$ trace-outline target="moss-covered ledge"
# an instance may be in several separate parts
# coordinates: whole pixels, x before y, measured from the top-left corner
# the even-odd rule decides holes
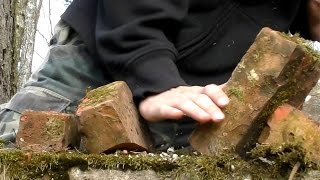
[[[282,145],[277,147],[260,146],[251,152],[252,158],[247,160],[243,160],[237,155],[229,151],[213,156],[197,155],[193,153],[189,154],[169,153],[154,154],[150,153],[125,153],[119,152],[107,155],[95,154],[85,154],[75,151],[71,151],[52,153],[45,152],[39,153],[26,152],[19,150],[12,150],[0,149],[0,160],[2,176],[12,179],[70,179],[70,173],[74,172],[79,173],[91,172],[96,170],[102,172],[102,176],[119,176],[119,172],[127,172],[127,176],[133,176],[134,172],[140,173],[139,177],[149,177],[149,179],[244,179],[248,178],[253,179],[288,179],[293,168],[298,162],[301,164],[295,176],[304,177],[308,171],[320,169],[306,160],[304,154],[299,146],[289,145]],[[136,180],[140,178],[134,176]],[[111,171],[113,170],[121,170],[119,171]]]

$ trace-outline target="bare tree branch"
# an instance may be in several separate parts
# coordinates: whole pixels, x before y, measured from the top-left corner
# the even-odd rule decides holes
[[[36,30],[41,37],[45,40],[47,45],[49,46],[50,45],[50,41],[44,36],[46,35],[43,35],[38,29]]]
[[[42,56],[36,51],[34,51],[35,54],[39,56],[42,60],[46,59]]]
[[[51,38],[53,35],[53,27],[51,19],[51,0],[48,0],[49,10],[49,16],[50,30]]]

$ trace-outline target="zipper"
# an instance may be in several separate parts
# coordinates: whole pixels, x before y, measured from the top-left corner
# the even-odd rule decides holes
[[[207,43],[215,39],[216,37],[216,32],[218,32],[221,26],[223,26],[227,21],[228,20],[231,13],[238,5],[237,3],[232,3],[231,1],[231,6],[229,2],[228,4],[227,2],[223,9],[226,9],[223,14],[220,15],[218,20],[216,24],[212,24],[212,26],[206,31],[198,36],[194,39],[178,48],[177,49],[177,50],[179,54],[178,58],[175,63],[181,63],[181,61],[194,52],[200,49],[200,48],[207,47],[205,46],[211,43]]]

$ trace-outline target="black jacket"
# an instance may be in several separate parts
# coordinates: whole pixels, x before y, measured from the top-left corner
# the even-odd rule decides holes
[[[133,92],[136,102],[151,94],[158,93],[180,85],[204,85],[212,83],[222,83],[228,80],[233,70],[250,45],[261,28],[267,26],[280,31],[287,31],[293,23],[299,8],[303,6],[299,0],[269,0],[264,1],[228,0],[89,0],[75,0],[61,17],[77,31],[87,44],[91,51],[99,55],[99,60],[111,74],[114,80],[125,80]],[[304,26],[300,23],[296,23],[299,28]]]

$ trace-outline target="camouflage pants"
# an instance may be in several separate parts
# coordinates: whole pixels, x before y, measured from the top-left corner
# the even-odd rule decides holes
[[[83,98],[88,87],[93,88],[112,82],[112,79],[105,73],[105,69],[94,60],[95,56],[89,53],[85,45],[76,32],[61,20],[55,28],[55,34],[51,41],[50,49],[42,65],[32,75],[30,79],[22,89],[3,107],[0,106],[0,139],[9,142],[14,142],[19,125],[19,121],[21,113],[26,110],[47,111],[53,111],[69,113],[74,113],[79,102]],[[154,137],[156,149],[165,149],[171,146],[188,146],[187,140],[188,136],[195,126],[193,120],[185,120],[181,122],[164,121],[159,123],[149,123],[149,127]]]

